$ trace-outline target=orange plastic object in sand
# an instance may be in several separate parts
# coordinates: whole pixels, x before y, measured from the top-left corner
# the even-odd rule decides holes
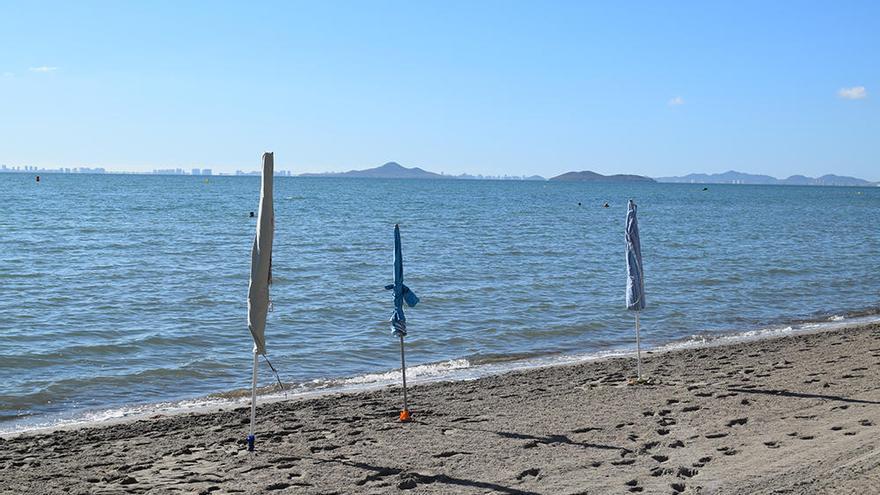
[[[399,419],[402,422],[407,422],[411,420],[411,413],[407,410],[405,409],[400,412]]]

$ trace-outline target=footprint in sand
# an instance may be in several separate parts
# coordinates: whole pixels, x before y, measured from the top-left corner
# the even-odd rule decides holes
[[[660,467],[659,466],[651,469],[650,474],[652,477],[659,477],[673,474],[674,470],[670,468]]]
[[[866,427],[872,426],[873,424],[870,420],[864,419],[863,419],[859,421],[859,423],[860,425]]]
[[[660,444],[656,441],[651,441],[643,444],[640,450],[641,453],[645,453]]]
[[[519,480],[523,480],[527,477],[533,477],[537,478],[540,473],[540,469],[536,468],[531,468],[523,471],[515,477]]]
[[[455,451],[445,451],[438,454],[433,455],[434,458],[445,458],[452,457],[458,455],[469,455],[473,454],[471,452]]]
[[[684,491],[685,489],[685,484],[683,483],[673,483],[669,486],[673,491],[673,493],[680,493]]]
[[[279,483],[274,483],[266,486],[264,489],[268,491],[283,490],[290,487],[291,485],[292,484],[281,482],[277,482]]]
[[[629,487],[627,491],[634,492],[641,492],[644,490],[643,487],[638,486],[638,480],[634,479],[632,480],[625,482],[625,486]]]
[[[700,472],[697,469],[685,467],[679,467],[676,473],[678,477],[689,478],[694,476]]]
[[[774,441],[766,441],[762,443],[769,448],[774,449],[779,448],[779,446],[778,442]]]
[[[728,456],[732,456],[738,454],[738,451],[727,446],[723,446],[716,449],[717,451],[721,452],[725,455]]]
[[[728,421],[727,424],[728,427],[740,426],[744,425],[748,422],[748,418],[736,418],[738,419],[733,419]]]

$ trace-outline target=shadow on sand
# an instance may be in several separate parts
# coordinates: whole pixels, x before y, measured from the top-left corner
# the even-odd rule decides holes
[[[786,397],[801,398],[830,400],[851,403],[879,405],[880,402],[868,400],[854,399],[841,396],[828,395],[793,392],[785,390],[781,390],[769,389],[765,390],[757,389],[750,389],[728,388],[728,391],[732,392],[754,394],[759,394]]]

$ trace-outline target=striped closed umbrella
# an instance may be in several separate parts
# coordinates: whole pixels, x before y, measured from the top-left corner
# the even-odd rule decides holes
[[[643,270],[637,214],[637,205],[630,199],[627,211],[625,233],[627,268],[626,299],[626,305],[628,310],[636,311],[635,323],[636,329],[637,357],[637,368],[638,380],[642,380],[641,371],[639,321],[639,314],[645,307],[644,275]]]

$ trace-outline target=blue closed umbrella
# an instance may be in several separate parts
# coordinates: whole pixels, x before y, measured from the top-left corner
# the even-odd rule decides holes
[[[394,302],[394,311],[390,320],[392,328],[392,335],[397,336],[400,340],[401,365],[403,389],[403,409],[400,414],[400,419],[407,422],[410,418],[410,413],[408,409],[406,384],[404,338],[407,334],[406,327],[406,319],[403,308],[404,301],[407,306],[413,307],[419,302],[419,298],[403,283],[403,260],[399,225],[395,225],[394,232],[394,283],[386,286],[385,290],[393,290]]]
[[[642,261],[636,205],[631,199],[628,203],[625,232],[627,267],[626,302],[627,309],[636,311],[637,370],[639,380],[641,380],[640,342],[639,327],[639,312],[645,308],[644,275]]]

